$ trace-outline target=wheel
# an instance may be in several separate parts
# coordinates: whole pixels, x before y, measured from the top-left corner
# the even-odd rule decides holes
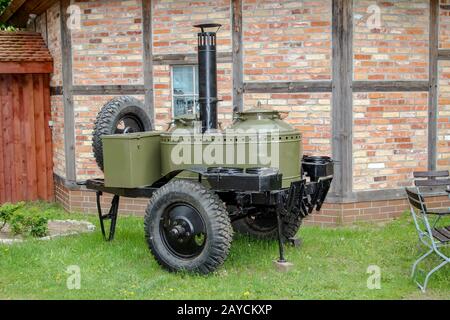
[[[136,98],[128,96],[123,96],[112,99],[104,105],[98,114],[94,124],[93,139],[92,143],[94,156],[99,167],[103,172],[103,150],[101,136],[105,135],[137,132],[150,131],[152,130],[152,126],[151,121],[144,108],[143,104]]]
[[[228,255],[232,240],[233,232],[230,220],[224,204],[217,195],[209,190],[199,183],[187,180],[174,180],[157,190],[149,201],[144,220],[145,237],[150,250],[159,264],[170,271],[186,271],[204,274],[212,272],[224,262]]]
[[[237,232],[255,237],[261,239],[266,239],[273,240],[278,238],[278,231],[277,219],[275,210],[264,209],[259,214],[250,214],[244,218],[237,220],[233,222],[233,229]],[[302,217],[290,214],[288,215],[282,216],[282,236],[284,241],[288,240],[296,235],[302,223]]]

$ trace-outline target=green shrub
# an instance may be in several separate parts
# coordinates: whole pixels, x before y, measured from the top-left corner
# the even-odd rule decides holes
[[[0,230],[8,223],[13,234],[21,234],[26,236],[41,237],[46,235],[48,231],[48,216],[47,211],[35,206],[27,206],[23,201],[16,204],[7,203],[1,206],[0,207]]]
[[[21,209],[25,206],[25,202],[20,202],[15,204],[7,203],[6,203],[0,206],[0,230],[10,221],[13,215],[17,210]]]
[[[18,31],[18,29],[13,26],[4,24],[5,23],[0,23],[0,31],[6,31],[11,32]]]
[[[48,231],[48,219],[45,214],[37,208],[29,208],[25,207],[14,212],[9,222],[10,227],[13,234],[19,234],[36,237],[42,237],[46,235]]]

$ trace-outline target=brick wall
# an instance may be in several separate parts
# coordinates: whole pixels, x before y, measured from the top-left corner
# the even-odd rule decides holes
[[[354,94],[354,128],[353,151],[354,162],[353,173],[354,190],[361,190],[395,188],[406,186],[412,184],[412,171],[426,170],[427,160],[427,93],[394,93],[360,93]]]
[[[54,5],[47,10],[47,29],[48,47],[52,55],[54,64],[53,72],[50,85],[53,87],[62,85],[62,60],[61,45],[60,22],[60,7],[59,3],[55,3]]]
[[[53,126],[52,131],[53,153],[53,159],[54,173],[62,177],[66,177],[65,168],[66,168],[65,161],[64,131],[64,114],[63,97],[60,95],[56,96],[51,96],[51,111]]]
[[[450,61],[439,61],[439,68],[438,113],[438,144],[437,151],[438,155],[437,160],[437,164],[439,168],[446,170],[450,169]]]
[[[310,224],[319,225],[323,227],[330,227],[338,225],[348,225],[360,222],[372,222],[379,223],[386,222],[398,217],[409,210],[409,205],[406,199],[399,199],[395,200],[389,200],[367,201],[351,203],[335,204],[326,203],[320,212],[307,217],[304,224]],[[448,208],[450,205],[450,199],[446,196],[426,197],[427,206],[430,208]]]
[[[74,84],[86,85],[143,84],[143,67],[142,16],[141,1],[135,0],[118,1],[94,0],[87,1],[75,0],[74,4],[79,6],[81,10],[81,28],[72,30],[73,74]]]
[[[331,93],[250,93],[244,94],[245,106],[247,109],[254,108],[260,103],[262,108],[278,110],[284,112],[289,112],[288,116],[285,120],[296,128],[302,133],[304,154],[310,154],[331,155]]]
[[[450,49],[450,10],[442,10],[442,8],[439,12],[439,48],[444,49]],[[440,3],[442,5],[450,5],[450,1],[448,0],[441,0]]]
[[[255,0],[245,0],[243,4],[243,31],[244,53],[244,81],[290,81],[313,80],[331,80],[331,1],[309,1],[305,0],[285,1]]]
[[[208,22],[213,22],[223,24],[217,36],[218,51],[227,52],[231,52],[230,4],[230,0],[206,1],[187,1],[183,0],[169,1],[155,0],[153,4],[153,15],[152,19],[153,37],[153,54],[159,54],[182,53],[194,53],[197,45],[197,33],[199,29],[192,26],[196,24]]]
[[[59,3],[56,3],[43,14],[37,17],[35,21],[36,25],[36,31],[41,33],[43,38],[46,42],[53,59],[54,68],[50,80],[50,87],[62,86],[62,61],[60,27],[60,8]],[[53,127],[52,131],[53,149],[53,157],[54,173],[62,177],[66,177],[65,168],[64,133],[64,116],[63,99],[61,95],[51,96],[51,110]]]
[[[331,1],[284,1],[244,0],[243,5],[243,35],[244,57],[244,81],[248,82],[257,81],[284,81],[331,80]],[[317,153],[327,155],[331,154],[331,145],[330,104],[331,93],[245,93],[244,98],[244,109],[251,109],[260,105],[264,108],[274,109],[290,113],[286,120],[302,132],[305,153]]]
[[[428,78],[428,31],[429,1],[421,0],[374,1],[359,0],[354,2],[354,80],[419,80]],[[371,24],[371,18],[377,14],[373,11],[367,12],[370,7],[376,5],[380,10],[380,26]]]
[[[427,108],[428,102],[426,93],[393,92],[389,93],[369,92],[365,93],[354,93],[353,114],[354,121],[353,160],[353,187],[355,191],[399,188],[411,184],[412,172],[418,170],[426,170],[427,162]],[[429,3],[424,0],[371,1],[354,1],[354,34],[353,38],[354,58],[354,80],[376,81],[385,80],[428,80]]]
[[[157,130],[165,130],[168,126],[172,117],[172,112],[171,73],[171,69],[170,65],[153,65],[153,80],[154,94],[155,122],[155,126]]]

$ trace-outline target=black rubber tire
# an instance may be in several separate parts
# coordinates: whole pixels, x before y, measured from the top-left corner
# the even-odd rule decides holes
[[[261,228],[258,224],[258,220],[255,220],[250,217],[246,217],[233,222],[233,227],[236,232],[254,237],[259,239],[270,240],[274,240],[278,239],[278,229],[277,220],[274,212],[274,217],[270,219],[271,227],[269,228]],[[290,238],[294,237],[297,233],[302,223],[302,217],[297,217],[293,215],[286,215],[282,217],[282,235],[283,241],[287,241]]]
[[[150,250],[159,264],[163,267],[172,272],[185,271],[203,274],[207,274],[215,270],[224,263],[229,253],[233,235],[233,231],[229,217],[225,205],[218,196],[199,183],[187,180],[174,180],[165,185],[155,192],[149,202],[144,219],[144,228],[146,241]],[[207,235],[204,247],[199,255],[192,258],[181,258],[172,253],[166,246],[160,234],[160,221],[166,208],[178,202],[185,203],[197,209],[202,217],[206,226]]]
[[[103,171],[104,166],[103,159],[103,149],[101,136],[114,134],[118,123],[122,117],[130,115],[140,120],[142,127],[142,131],[150,131],[153,129],[151,120],[147,114],[141,101],[133,97],[127,96],[122,96],[113,99],[106,103],[98,114],[94,124],[94,128],[92,142],[93,151],[95,159],[100,169]]]

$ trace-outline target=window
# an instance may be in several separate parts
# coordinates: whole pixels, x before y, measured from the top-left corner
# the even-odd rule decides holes
[[[196,114],[198,106],[198,69],[196,65],[185,65],[181,66],[172,66],[172,86],[173,108],[173,115],[174,117],[186,114]]]

